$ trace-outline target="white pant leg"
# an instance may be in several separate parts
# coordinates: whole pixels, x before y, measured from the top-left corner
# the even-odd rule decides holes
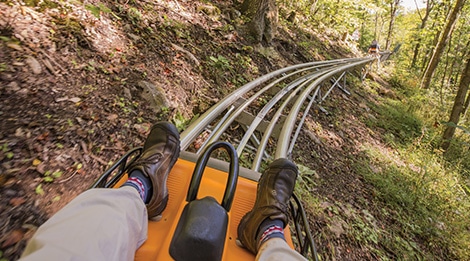
[[[260,248],[256,257],[256,261],[275,261],[296,260],[303,261],[307,260],[306,258],[296,251],[290,248],[286,241],[280,238],[272,238],[263,243]]]
[[[86,191],[73,200],[41,226],[33,236],[22,255],[21,260],[58,260],[62,261],[71,260],[133,260],[136,251],[147,238],[147,230],[148,224],[146,208],[136,189],[129,187],[123,187],[118,189],[93,189]]]

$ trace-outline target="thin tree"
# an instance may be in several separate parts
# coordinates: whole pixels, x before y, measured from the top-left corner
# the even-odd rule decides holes
[[[466,60],[466,65],[461,75],[461,78],[458,90],[455,98],[453,107],[450,116],[449,121],[443,135],[442,139],[441,148],[447,150],[454,135],[457,124],[459,123],[460,117],[464,112],[466,103],[466,99],[470,83],[470,57]]]
[[[389,50],[390,49],[391,41],[392,41],[393,29],[396,18],[396,14],[401,0],[393,0],[389,3],[390,5],[390,21],[389,25],[387,38],[386,41],[385,50]]]
[[[431,59],[426,69],[423,77],[421,83],[421,88],[428,89],[430,85],[433,76],[445,47],[459,17],[466,0],[456,0],[456,3],[452,11],[447,18],[447,23],[445,27],[440,36],[440,39],[437,44],[431,57]]]
[[[437,5],[437,9],[433,18],[433,24],[429,27],[436,31],[436,32],[433,38],[432,43],[427,49],[423,58],[420,65],[420,72],[421,70],[424,77],[424,73],[435,47],[439,41],[440,32],[442,31],[439,20],[439,17],[442,11],[443,7],[442,6],[444,5]],[[448,11],[445,16],[447,16],[451,12],[449,11]]]
[[[432,10],[435,4],[435,2],[430,0],[426,0],[426,7],[425,11],[424,16],[422,15],[421,10],[417,9],[417,12],[420,18],[421,22],[420,27],[419,25],[418,31],[417,42],[414,48],[413,56],[411,64],[411,68],[414,68],[416,65],[416,63],[421,46],[422,37],[422,33],[421,33],[426,26],[426,24],[428,20]],[[416,0],[415,0],[416,8],[417,6]]]

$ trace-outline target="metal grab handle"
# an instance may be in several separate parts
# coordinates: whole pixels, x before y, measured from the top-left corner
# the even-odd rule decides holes
[[[142,147],[137,147],[129,151],[117,161],[98,178],[89,188],[110,188],[114,186],[122,177],[126,172],[128,167],[140,156],[142,151]],[[112,176],[113,172],[118,169],[119,168],[116,174]],[[129,157],[131,159],[128,163]],[[132,159],[131,156],[135,156]]]
[[[228,212],[230,210],[235,192],[238,177],[239,169],[238,157],[235,149],[230,143],[223,141],[217,141],[208,146],[207,148],[198,159],[192,176],[186,200],[189,202],[195,200],[197,195],[204,170],[212,152],[217,149],[223,148],[229,153],[230,159],[230,164],[228,176],[227,183],[221,205]]]

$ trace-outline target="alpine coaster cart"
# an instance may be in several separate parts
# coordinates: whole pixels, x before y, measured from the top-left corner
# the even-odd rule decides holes
[[[148,239],[136,252],[135,260],[254,260],[255,256],[245,249],[237,245],[237,227],[242,217],[252,209],[256,197],[257,185],[262,167],[272,160],[279,158],[290,158],[297,138],[307,115],[314,104],[324,111],[321,104],[335,86],[347,94],[346,85],[346,71],[361,67],[370,62],[371,58],[351,58],[337,60],[313,62],[286,67],[260,77],[236,90],[218,102],[188,126],[181,134],[181,154],[168,177],[167,186],[170,198],[159,222],[149,221],[148,228]],[[285,229],[285,238],[290,246],[310,260],[317,260],[316,251],[308,221],[300,200],[294,194],[290,202],[290,222]],[[96,188],[109,188],[118,187],[125,182],[129,165],[140,155],[142,148],[135,148],[128,152],[105,172],[91,187]],[[239,160],[243,163],[243,167],[239,166]],[[212,156],[217,152],[218,158]],[[236,149],[231,144],[237,144]]]

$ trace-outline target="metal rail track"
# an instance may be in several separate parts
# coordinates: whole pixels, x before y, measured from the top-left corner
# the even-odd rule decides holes
[[[327,98],[333,88],[337,87],[349,94],[345,88],[347,72],[371,62],[375,58],[365,57],[313,62],[296,65],[280,69],[260,77],[235,90],[210,108],[181,133],[181,145],[182,151],[189,151],[193,153],[183,153],[183,157],[192,158],[196,157],[211,143],[218,140],[228,139],[236,146],[238,155],[242,160],[244,168],[239,175],[258,180],[260,168],[269,161],[279,158],[289,158],[308,112],[314,103],[319,105]],[[217,168],[226,170],[225,164],[219,162],[211,165]]]

